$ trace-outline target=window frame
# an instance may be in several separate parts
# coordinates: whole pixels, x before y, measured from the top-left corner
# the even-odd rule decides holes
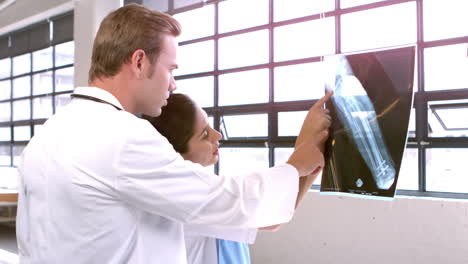
[[[10,103],[10,121],[0,122],[0,127],[9,127],[11,135],[10,141],[1,141],[0,146],[5,147],[9,147],[10,157],[10,165],[0,165],[0,169],[3,167],[16,167],[14,149],[24,147],[28,144],[29,140],[15,140],[14,128],[18,126],[29,126],[31,138],[35,135],[35,126],[44,124],[47,118],[34,118],[34,99],[49,97],[51,98],[52,115],[56,113],[56,97],[65,94],[71,94],[72,91],[62,91],[58,92],[55,90],[56,86],[55,77],[57,70],[74,67],[74,58],[72,63],[56,66],[56,54],[55,50],[58,45],[69,42],[73,42],[73,12],[71,11],[34,24],[18,30],[0,36],[1,39],[7,39],[8,43],[7,52],[2,54],[1,60],[9,60],[10,66],[10,74],[6,77],[0,78],[0,81],[10,81],[10,95],[8,99],[0,100],[0,103]],[[52,92],[43,94],[34,94],[34,75],[47,72],[51,72]],[[19,52],[13,52],[14,48],[12,39],[15,34],[28,34],[30,39],[40,36],[43,39],[49,39],[45,42],[43,41],[42,45],[37,47],[31,44],[32,39],[27,46]],[[52,47],[52,53],[50,57],[52,61],[50,67],[34,71],[33,54],[34,52],[46,49]],[[13,83],[15,79],[29,76],[30,89],[27,96],[15,97],[13,92],[14,88]],[[13,103],[22,100],[29,100],[29,118],[22,120],[14,120],[14,108]],[[30,65],[28,71],[17,75],[13,75],[14,64],[13,58],[24,55],[29,54]],[[40,26],[48,29],[45,33],[34,31]]]
[[[335,0],[335,9],[326,12],[275,22],[273,18],[274,0],[269,0],[269,20],[267,24],[223,33],[218,33],[219,15],[218,4],[223,0],[214,0],[202,1],[178,9],[174,8],[174,0],[168,0],[168,13],[172,15],[202,7],[209,4],[215,5],[214,24],[214,35],[180,42],[181,46],[193,44],[201,41],[214,40],[214,71],[176,76],[176,80],[180,80],[206,76],[214,76],[214,107],[203,108],[209,115],[214,117],[214,128],[220,131],[220,117],[224,115],[231,115],[251,113],[267,113],[269,122],[268,131],[268,137],[263,139],[256,138],[221,140],[221,147],[267,147],[269,151],[269,160],[270,166],[274,166],[274,148],[279,147],[293,147],[296,137],[278,137],[278,113],[283,112],[308,110],[317,100],[311,100],[279,102],[274,102],[274,71],[276,67],[321,61],[321,56],[311,57],[278,62],[274,62],[274,29],[281,26],[320,19],[324,17],[335,17],[335,50],[337,54],[341,53],[341,19],[342,15],[383,7],[412,2],[416,3],[416,50],[416,58],[415,73],[418,81],[414,83],[414,91],[415,125],[416,129],[414,136],[408,137],[407,148],[418,149],[418,190],[403,190],[397,189],[397,195],[405,195],[427,197],[456,198],[468,199],[468,193],[433,192],[426,190],[426,150],[432,148],[468,148],[468,137],[428,137],[428,104],[433,101],[468,99],[468,87],[462,87],[458,89],[431,91],[424,91],[424,51],[429,48],[446,46],[455,44],[468,43],[468,36],[457,37],[437,40],[425,41],[424,37],[423,0],[390,0],[382,1],[344,8],[340,8],[340,0]],[[266,103],[230,106],[219,106],[219,91],[218,78],[220,74],[267,68],[269,72],[269,101]],[[265,29],[269,31],[269,61],[263,64],[220,70],[218,68],[218,41],[222,38]],[[319,185],[314,185],[312,189],[318,189]],[[218,172],[217,164],[214,171]]]

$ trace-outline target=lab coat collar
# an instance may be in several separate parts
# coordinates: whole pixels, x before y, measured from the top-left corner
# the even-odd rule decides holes
[[[117,99],[117,98],[107,91],[103,89],[96,87],[76,87],[73,93],[73,94],[77,94],[82,95],[91,96],[105,101],[122,109],[124,109],[120,102]]]

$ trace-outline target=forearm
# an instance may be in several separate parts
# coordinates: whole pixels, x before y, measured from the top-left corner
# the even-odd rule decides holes
[[[321,168],[319,168],[311,174],[307,176],[303,177],[300,178],[299,183],[299,191],[297,197],[295,208],[297,209],[299,205],[299,204],[303,199],[307,193],[310,188],[311,188],[317,177],[320,173],[321,172]]]
[[[299,179],[299,191],[297,197],[295,208],[297,209],[299,204],[302,200],[308,191],[312,186],[319,174],[321,173],[322,169],[323,168],[319,167],[316,169],[310,174],[306,176]],[[318,146],[321,153],[325,153],[325,142],[320,142]]]

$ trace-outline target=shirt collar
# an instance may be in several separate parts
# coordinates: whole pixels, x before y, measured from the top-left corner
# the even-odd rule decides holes
[[[76,87],[73,93],[73,94],[77,94],[82,95],[94,97],[105,101],[114,105],[122,109],[124,109],[123,107],[117,99],[117,98],[107,91],[103,89],[96,87]]]

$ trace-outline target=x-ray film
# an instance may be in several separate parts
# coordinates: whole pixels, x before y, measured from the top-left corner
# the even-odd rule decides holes
[[[322,193],[336,192],[377,198],[382,197],[390,198],[394,197],[404,150],[406,145],[410,113],[412,105],[415,53],[414,47],[406,47],[397,49],[356,54],[330,56],[324,60],[327,74],[325,83],[326,91],[333,90],[334,94],[325,106],[329,109],[333,120],[325,150],[325,165],[322,176],[321,189]]]

